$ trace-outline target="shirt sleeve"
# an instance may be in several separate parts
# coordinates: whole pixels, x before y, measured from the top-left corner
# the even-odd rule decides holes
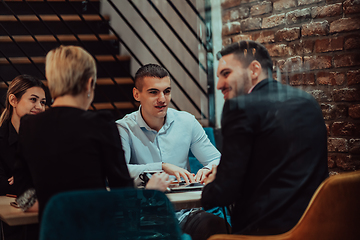
[[[203,128],[198,121],[197,121],[194,117],[192,127],[193,125],[192,136],[192,140],[190,148],[194,156],[198,159],[200,163],[202,163],[204,167],[211,169],[213,164],[214,165],[218,165],[219,163],[221,154],[220,153],[216,148],[210,141],[208,137]]]
[[[222,156],[217,171],[216,177],[214,181],[206,185],[203,190],[201,202],[205,210],[217,206],[226,206],[232,204],[240,191],[233,189],[241,189],[243,184],[244,178],[249,160],[252,146],[251,145],[253,137],[253,130],[251,126],[251,121],[242,109],[230,111],[228,110],[229,106],[228,101],[224,107],[222,126],[223,139]]]
[[[133,145],[127,129],[123,127],[119,124],[117,124],[118,131],[120,135],[121,139],[122,148],[123,148],[125,155],[125,160],[131,177],[134,178],[135,184],[137,185],[142,181],[139,179],[139,175],[145,171],[161,171],[162,169],[162,164],[163,163],[159,162],[144,164],[132,164],[130,163],[131,157],[131,150],[133,147]]]

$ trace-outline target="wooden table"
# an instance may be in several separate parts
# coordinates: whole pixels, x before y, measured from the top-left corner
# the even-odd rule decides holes
[[[190,191],[186,192],[168,193],[166,195],[173,204],[175,210],[186,209],[198,207],[201,207],[201,195],[202,191]]]
[[[0,196],[0,220],[6,223],[11,226],[33,224],[38,222],[38,212],[24,212],[20,209],[11,206],[10,203],[15,201],[15,198],[8,197],[4,196]],[[191,191],[187,192],[167,193],[166,195],[174,205],[174,209],[177,210],[188,208],[200,207],[201,205],[200,198],[201,200],[201,191]]]
[[[11,226],[32,224],[37,223],[38,223],[38,213],[36,212],[23,212],[21,209],[10,206],[10,202],[15,202],[15,198],[8,197],[4,196],[0,196],[0,220],[4,222]]]

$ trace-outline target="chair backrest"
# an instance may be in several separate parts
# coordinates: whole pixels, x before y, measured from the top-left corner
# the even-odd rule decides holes
[[[325,239],[360,239],[360,171],[356,172],[344,173],[327,178],[318,188],[311,200],[305,212],[299,222],[291,231],[293,236],[303,236],[303,238],[296,237],[296,239]]]
[[[158,239],[181,239],[181,232],[171,203],[164,193],[154,190],[124,189],[117,189],[109,191],[101,190],[89,190],[60,193],[52,198],[48,203],[44,211],[40,231],[40,240],[61,239]]]
[[[202,168],[203,166],[195,157],[190,150],[189,155],[189,161],[191,172],[196,174],[198,170]],[[214,129],[210,127],[205,127],[203,128],[209,139],[212,144],[216,147],[216,143],[214,133]]]
[[[344,173],[329,177],[320,185],[314,194],[306,210],[296,226],[289,231],[283,234],[267,236],[224,235],[215,235],[209,238],[209,240],[275,240],[316,240],[320,239],[333,240],[343,239],[350,240],[356,240],[360,239],[360,171],[355,172]]]

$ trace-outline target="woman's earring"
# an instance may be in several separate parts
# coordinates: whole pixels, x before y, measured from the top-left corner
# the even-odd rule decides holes
[[[87,97],[90,98],[90,92],[89,90]]]

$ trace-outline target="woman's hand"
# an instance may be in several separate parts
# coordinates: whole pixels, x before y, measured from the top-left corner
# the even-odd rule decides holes
[[[14,177],[12,175],[12,177],[8,179],[9,185],[13,185],[14,181]]]
[[[158,190],[164,192],[166,191],[171,183],[171,181],[169,181],[169,176],[167,173],[163,172],[161,173],[156,173],[152,175],[146,186],[146,189],[151,189]]]

